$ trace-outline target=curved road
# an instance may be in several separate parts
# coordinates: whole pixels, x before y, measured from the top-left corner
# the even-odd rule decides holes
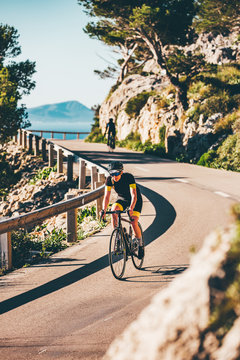
[[[1,358],[6,360],[37,359],[101,359],[113,339],[120,334],[127,325],[133,321],[144,307],[150,302],[153,295],[165,287],[177,276],[189,266],[191,246],[199,250],[206,235],[214,229],[228,225],[232,220],[230,213],[231,205],[240,201],[240,173],[233,173],[164,160],[139,153],[118,149],[113,153],[106,152],[106,144],[87,144],[78,140],[54,140],[59,144],[104,165],[113,159],[123,160],[126,170],[134,174],[144,196],[144,202],[141,220],[147,245],[143,271],[134,269],[129,259],[123,281],[114,279],[109,269],[107,255],[109,238],[111,231],[110,226],[99,233],[64,251],[53,256],[48,264],[41,264],[18,270],[0,278],[0,314],[1,333],[0,348]]]

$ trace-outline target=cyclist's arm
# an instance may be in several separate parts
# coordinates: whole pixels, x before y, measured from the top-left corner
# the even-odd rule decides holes
[[[131,199],[131,203],[129,209],[130,211],[134,211],[133,210],[136,204],[137,200],[137,195],[136,184],[132,184],[128,185],[130,186]]]
[[[105,192],[103,201],[102,208],[105,212],[106,211],[110,200],[111,191],[111,187],[109,186],[105,186]]]

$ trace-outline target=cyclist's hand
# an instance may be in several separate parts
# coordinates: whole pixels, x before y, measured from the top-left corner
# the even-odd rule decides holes
[[[102,209],[100,212],[100,221],[102,221],[106,222],[105,215],[105,211]]]

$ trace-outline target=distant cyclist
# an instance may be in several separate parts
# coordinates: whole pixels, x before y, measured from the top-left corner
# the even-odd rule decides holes
[[[134,176],[132,174],[123,172],[123,166],[122,162],[118,161],[114,161],[109,164],[108,169],[110,176],[107,177],[105,185],[105,193],[103,201],[103,212],[105,213],[107,209],[110,199],[111,190],[113,187],[118,195],[116,202],[112,206],[112,211],[119,210],[124,211],[128,206],[129,210],[129,216],[133,219],[132,224],[135,236],[139,243],[138,259],[142,259],[144,255],[144,251],[141,234],[141,231],[138,225],[138,221],[142,208],[142,197],[139,188],[136,184]],[[112,225],[114,228],[117,227],[117,214],[112,214]]]
[[[113,151],[114,148],[115,150],[115,140],[116,132],[115,125],[112,118],[110,118],[108,123],[107,124],[104,136],[105,136],[107,132],[108,136],[108,139],[107,144],[109,148],[109,151]]]

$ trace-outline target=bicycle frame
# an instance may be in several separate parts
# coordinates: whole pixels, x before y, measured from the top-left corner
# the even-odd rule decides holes
[[[143,258],[139,259],[136,251],[137,251],[138,248],[134,247],[135,241],[133,245],[131,238],[132,240],[132,220],[129,214],[128,208],[124,211],[117,210],[113,211],[107,211],[106,214],[117,214],[118,217],[117,222],[117,226],[113,231],[110,240],[110,249],[112,245],[112,237],[115,232],[119,232],[121,235],[122,241],[124,242],[125,250],[125,254],[123,260],[124,262],[120,274],[116,273],[114,269],[114,261],[112,261],[112,252],[113,251],[109,252],[109,259],[112,272],[115,278],[120,279],[123,275],[125,269],[125,265],[129,255],[131,256],[134,266],[139,270],[141,269],[143,261]],[[122,225],[122,221],[127,223],[130,225],[129,232],[130,233],[124,231],[124,227]],[[129,220],[120,216],[124,213],[127,213],[129,217]],[[140,223],[139,225],[142,233],[142,229]],[[102,214],[100,218],[101,219],[103,215],[103,211]],[[129,237],[130,234],[130,239]]]
[[[123,230],[122,221],[127,223],[131,225],[132,223],[130,216],[128,212],[128,209],[124,210],[126,211],[114,210],[116,211],[107,211],[106,214],[116,214],[118,215],[117,226],[117,227],[121,232],[125,241],[127,247],[130,255],[133,255],[131,249],[130,242],[128,238],[124,232]],[[125,219],[121,217],[121,213],[122,215],[123,213],[127,213],[129,217],[129,220]]]

